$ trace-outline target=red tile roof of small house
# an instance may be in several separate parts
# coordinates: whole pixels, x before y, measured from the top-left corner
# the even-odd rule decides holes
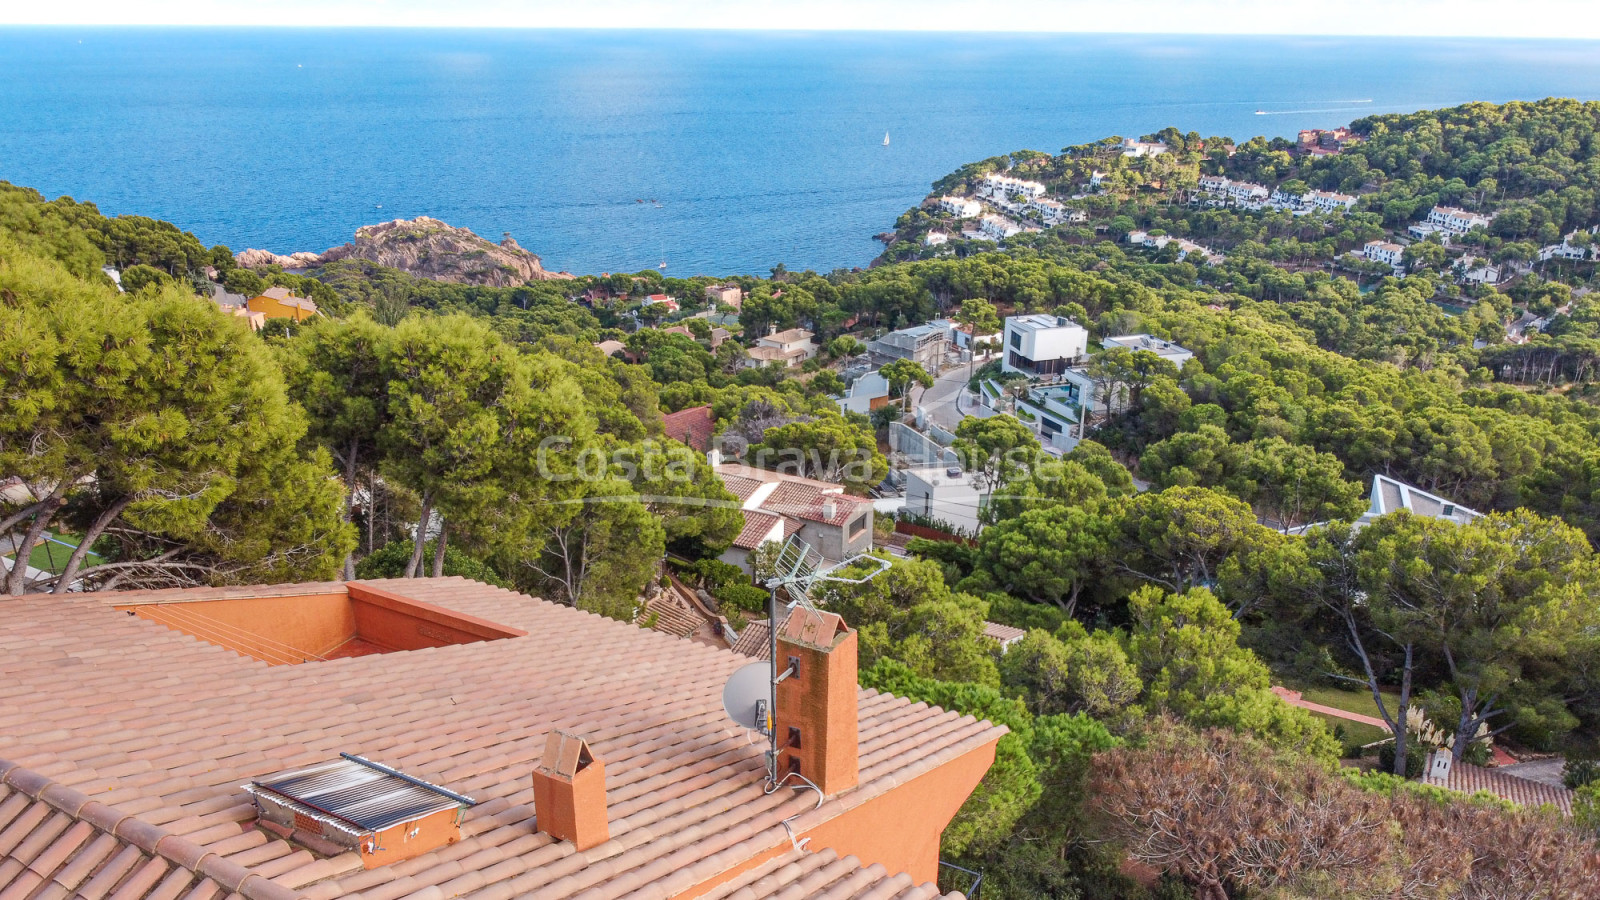
[[[710,449],[715,423],[710,406],[698,406],[668,414],[663,417],[663,428],[666,435],[685,444],[693,449],[704,452]]]
[[[1543,805],[1551,805],[1566,815],[1571,815],[1573,792],[1568,789],[1547,784],[1504,772],[1463,762],[1455,762],[1448,776],[1444,781],[1425,776],[1423,782],[1469,794],[1484,791],[1523,807],[1536,808]]]

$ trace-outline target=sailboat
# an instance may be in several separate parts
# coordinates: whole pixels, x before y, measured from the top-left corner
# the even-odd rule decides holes
[[[890,136],[888,131],[886,131],[883,141],[883,146],[890,146]]]
[[[664,272],[667,268],[667,264],[664,258],[664,247],[663,245],[662,253],[662,257],[661,261],[657,267]]]

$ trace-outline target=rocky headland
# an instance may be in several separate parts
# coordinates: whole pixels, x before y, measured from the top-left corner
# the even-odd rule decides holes
[[[421,277],[439,281],[501,287],[518,285],[531,281],[573,278],[569,272],[547,272],[538,256],[521,248],[508,232],[497,245],[473,232],[427,216],[409,220],[397,220],[358,228],[354,240],[320,254],[304,252],[282,255],[259,249],[247,249],[234,255],[238,264],[249,269],[274,264],[289,269],[310,269],[347,259],[365,260]]]

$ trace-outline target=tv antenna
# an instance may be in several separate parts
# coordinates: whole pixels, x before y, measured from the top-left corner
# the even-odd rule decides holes
[[[774,789],[781,781],[777,770],[779,749],[777,731],[773,724],[777,686],[796,672],[794,664],[778,671],[778,593],[781,588],[792,598],[791,614],[821,615],[810,594],[821,584],[864,584],[891,568],[887,559],[867,554],[859,554],[824,568],[822,558],[807,543],[792,534],[783,545],[773,566],[774,573],[762,582],[769,590],[769,661],[750,663],[736,671],[725,686],[723,698],[725,710],[731,719],[743,727],[760,732],[768,738],[766,761],[768,790]]]

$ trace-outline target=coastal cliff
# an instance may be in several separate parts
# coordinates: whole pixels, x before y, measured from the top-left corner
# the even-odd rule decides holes
[[[573,278],[568,272],[547,272],[538,256],[520,247],[508,233],[498,245],[472,232],[426,216],[410,220],[397,220],[358,228],[354,240],[320,254],[299,252],[285,256],[258,249],[247,249],[235,255],[239,266],[251,268],[272,264],[295,269],[313,268],[346,259],[362,259],[436,281],[501,287],[518,285],[530,281]]]

